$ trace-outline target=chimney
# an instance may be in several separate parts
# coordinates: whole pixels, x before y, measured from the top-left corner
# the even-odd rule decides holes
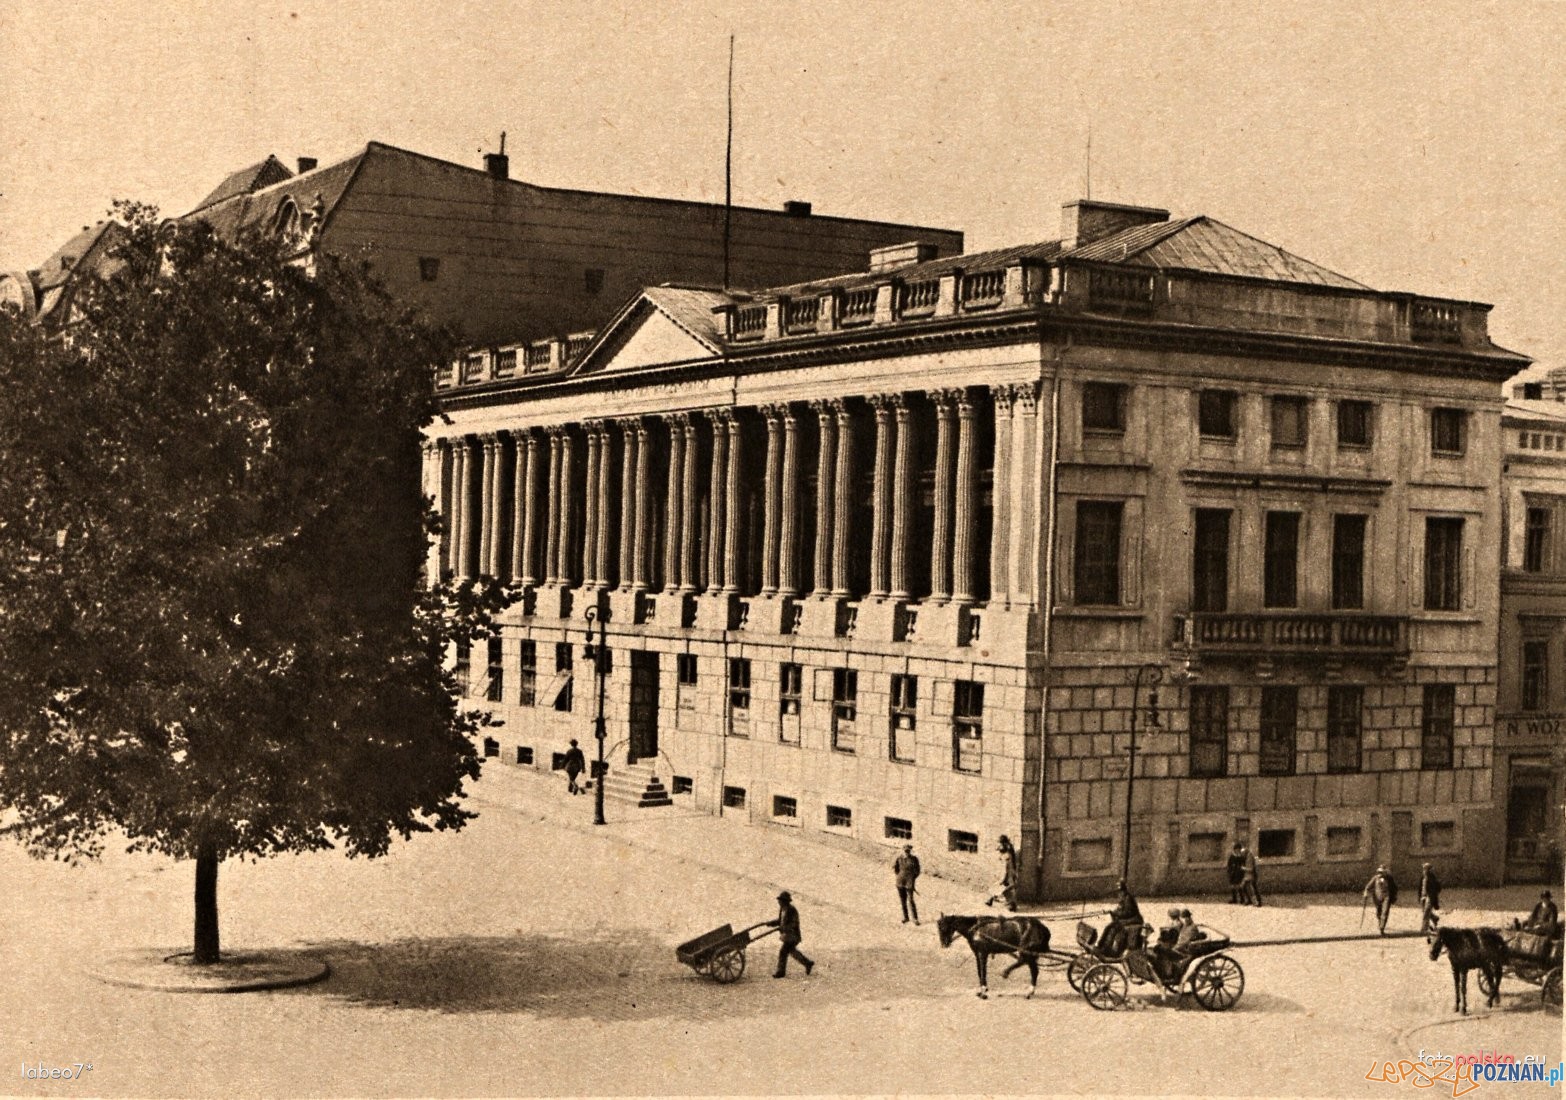
[[[1064,204],[1062,208],[1061,231],[1061,248],[1067,250],[1092,243],[1134,226],[1167,222],[1170,212],[1164,209],[1119,204],[1083,199]]]
[[[503,153],[488,153],[483,156],[485,170],[490,177],[499,180],[509,179],[509,157]]]
[[[794,217],[809,217],[812,213],[812,205],[809,201],[789,200],[783,203],[783,211],[786,215]]]
[[[299,157],[297,160],[297,166],[298,174],[303,174],[315,169],[318,165],[318,160],[314,157]]]
[[[915,241],[872,249],[869,255],[869,272],[873,274],[891,271],[936,259],[939,253],[938,247],[934,242]]]

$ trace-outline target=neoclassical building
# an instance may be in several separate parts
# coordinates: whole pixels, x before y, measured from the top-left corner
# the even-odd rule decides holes
[[[929,866],[980,882],[991,875],[998,836],[1014,840],[1032,896],[1101,895],[1127,865],[1137,890],[1214,889],[1236,837],[1255,845],[1270,887],[1361,884],[1378,861],[1408,872],[1428,857],[1456,881],[1494,881],[1502,843],[1481,826],[1493,809],[1501,382],[1528,361],[1489,342],[1484,305],[1376,291],[1209,218],[1085,201],[1065,206],[1060,240],[953,258],[919,242],[874,250],[864,272],[746,293],[664,284],[635,295],[593,338],[474,349],[439,380],[447,420],[430,430],[425,485],[447,520],[431,569],[507,579],[523,594],[488,647],[459,655],[470,691],[502,721],[486,749],[507,762],[546,769],[571,736],[590,744],[596,687],[581,655],[587,609],[607,622],[606,729],[612,781],[639,789],[654,778],[697,806],[833,844],[874,848],[913,841]]]

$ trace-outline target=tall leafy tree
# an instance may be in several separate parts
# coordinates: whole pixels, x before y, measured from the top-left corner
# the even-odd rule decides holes
[[[394,837],[463,826],[462,782],[478,775],[477,715],[461,711],[445,658],[452,643],[486,635],[508,595],[493,583],[429,586],[422,573],[436,521],[420,485],[420,431],[435,415],[431,368],[452,354],[452,342],[394,303],[363,266],[321,257],[307,273],[265,239],[225,240],[205,224],[161,223],[150,209],[126,204],[118,211],[129,225],[106,273],[79,290],[74,323],[54,339],[10,315],[0,317],[0,806],[33,853],[71,859],[95,855],[116,829],[136,848],[195,862],[195,962],[219,961],[216,879],[221,860],[341,847],[352,855],[383,855]]]

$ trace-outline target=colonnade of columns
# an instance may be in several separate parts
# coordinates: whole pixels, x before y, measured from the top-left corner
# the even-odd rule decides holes
[[[1031,561],[1036,546],[1039,431],[1034,385],[1005,385],[983,391],[952,389],[767,405],[752,409],[716,408],[456,437],[426,443],[426,492],[435,497],[447,524],[436,566],[458,579],[484,574],[524,586],[559,585],[646,591],[732,593],[747,595],[972,603],[983,598],[1011,604],[1033,602]],[[868,531],[855,529],[865,502],[859,433],[873,425]],[[981,506],[989,506],[988,576],[980,578]],[[806,428],[814,416],[814,480],[809,479]],[[993,470],[991,502],[981,500],[981,471]],[[930,571],[917,573],[911,566],[927,553]],[[934,453],[921,439],[933,419]],[[993,413],[993,430],[980,424],[980,412]]]

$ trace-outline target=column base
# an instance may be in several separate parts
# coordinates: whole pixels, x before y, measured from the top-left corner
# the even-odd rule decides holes
[[[581,619],[589,607],[596,608],[598,617],[602,617],[609,612],[608,590],[595,586],[585,585],[568,591],[570,602],[569,616]]]
[[[908,607],[905,616],[906,640],[920,644],[948,648],[958,647],[966,643],[968,635],[968,618],[969,608],[966,604],[948,603],[926,603]]]
[[[695,598],[694,626],[698,629],[719,632],[731,631],[738,628],[740,614],[739,600],[736,594],[708,592],[699,594]]]
[[[1042,618],[1032,607],[1016,606],[1009,608],[991,605],[969,608],[964,644],[974,651],[977,656],[1007,664],[1021,665],[1026,663],[1028,653],[1040,647]]]
[[[519,623],[522,619],[535,615],[537,600],[537,589],[532,586],[518,586],[518,598],[497,618],[504,623]]]
[[[622,625],[633,625],[645,623],[647,619],[646,593],[638,589],[621,588],[611,591],[607,595],[610,621]]]
[[[573,590],[558,584],[547,584],[535,589],[535,615],[542,618],[557,618],[562,619],[571,617],[573,602]]]
[[[797,634],[808,637],[829,638],[842,636],[845,628],[846,611],[846,601],[833,596],[821,596],[813,595],[799,602],[800,613]]]
[[[743,625],[737,628],[749,633],[779,635],[793,633],[796,610],[801,610],[795,597],[778,595],[752,597],[747,601],[748,607],[743,616]]]
[[[646,597],[647,611],[645,617],[646,623],[667,629],[680,629],[693,626],[695,618],[695,602],[692,594],[676,591],[665,591],[654,595],[650,594]]]
[[[858,602],[855,623],[854,638],[872,642],[892,642],[905,640],[905,602],[887,598],[877,599],[867,598]]]

